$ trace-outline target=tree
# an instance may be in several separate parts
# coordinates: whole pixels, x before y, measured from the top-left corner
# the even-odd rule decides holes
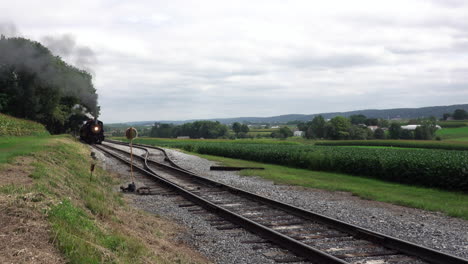
[[[365,120],[365,124],[368,126],[377,126],[379,124],[379,120],[376,118],[370,118]]]
[[[1,37],[0,42],[0,110],[4,113],[17,117],[30,119],[44,124],[51,134],[62,133],[76,130],[76,126],[86,113],[90,113],[95,116],[99,114],[96,91],[92,83],[92,76],[87,72],[67,64],[59,57],[54,55],[45,47],[41,44],[24,38],[9,38]]]
[[[299,122],[297,125],[298,130],[301,131],[307,131],[308,125],[308,123],[303,122]]]
[[[468,119],[468,113],[463,109],[456,109],[453,114],[453,118],[456,120],[461,120]]]
[[[382,128],[388,128],[390,124],[388,120],[384,119],[379,119],[378,122],[378,126]]]
[[[410,130],[406,129],[402,129],[400,133],[400,138],[402,139],[411,140],[409,139],[414,139],[414,132]]]
[[[271,135],[271,137],[276,138],[280,138],[285,139],[285,138],[293,136],[293,133],[289,127],[283,126],[285,127],[281,127],[278,131],[273,132]]]
[[[182,136],[188,136],[191,138],[218,138],[226,136],[228,130],[226,126],[221,124],[217,120],[216,122],[210,121],[198,121],[191,123],[186,123],[180,126],[174,127],[173,137]]]
[[[431,140],[435,137],[435,133],[437,130],[436,124],[435,120],[426,120],[428,121],[424,121],[420,126],[415,129],[414,134],[415,139],[424,140]]]
[[[149,133],[150,136],[152,137],[165,138],[169,138],[174,137],[174,125],[172,124],[167,124],[155,123],[154,125]]]
[[[240,128],[240,131],[246,134],[248,133],[250,129],[249,128],[247,124],[242,124]]]
[[[354,125],[356,126],[351,126],[351,128],[349,130],[350,136],[349,134],[350,139],[359,140],[365,140],[371,137],[372,133],[369,133],[370,129]]]
[[[445,121],[453,115],[449,113],[444,113],[442,119],[443,120]]]
[[[326,122],[324,118],[320,115],[314,117],[314,119],[306,124],[307,129],[305,131],[305,137],[309,139],[317,138],[321,138],[325,137],[325,126]]]
[[[359,114],[361,115],[351,115],[350,118],[351,124],[356,125],[360,124],[364,124],[366,121],[367,117],[365,115]]]
[[[242,125],[238,122],[236,122],[232,124],[232,128],[235,134],[237,134],[242,131],[241,130]]]
[[[401,130],[402,132],[401,125],[398,123],[394,122],[390,124],[389,131],[389,137],[392,139],[398,139],[400,138]]]
[[[333,129],[329,129],[327,137],[331,138],[332,139],[338,139],[340,140],[345,139],[349,139],[350,135],[349,131],[351,127],[351,123],[350,123],[349,119],[346,118],[342,116],[336,116],[330,120],[330,124],[332,128]]]
[[[374,138],[377,139],[385,139],[386,135],[385,136],[385,131],[381,128],[377,128],[374,132]]]

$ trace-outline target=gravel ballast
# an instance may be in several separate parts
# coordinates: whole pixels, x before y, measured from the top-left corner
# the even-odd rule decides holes
[[[290,204],[372,230],[468,259],[468,221],[446,216],[441,213],[437,213],[361,199],[345,192],[333,192],[294,186],[278,185],[258,177],[244,177],[233,171],[209,171],[210,166],[217,165],[216,163],[196,156],[169,149],[165,149],[169,156],[181,167],[194,172],[202,176],[273,199]],[[276,263],[272,260],[265,257],[262,253],[272,252],[268,245],[262,244],[266,249],[256,248],[255,244],[246,244],[241,241],[256,240],[260,238],[240,229],[226,231],[216,229],[205,219],[216,216],[208,214],[195,214],[176,204],[180,203],[180,196],[169,196],[161,195],[145,196],[129,195],[133,201],[134,205],[146,211],[165,217],[186,227],[187,232],[180,234],[176,239],[192,246],[210,259],[217,263]],[[113,159],[98,155],[107,167],[123,175],[128,175],[128,168]],[[137,187],[148,183],[142,175],[137,174]],[[150,150],[153,155],[160,155],[160,150]]]
[[[205,177],[279,201],[290,204],[377,232],[392,236],[447,253],[468,259],[468,221],[461,219],[450,217],[438,212],[432,212],[380,202],[361,199],[346,192],[335,192],[294,186],[276,185],[271,181],[265,180],[259,177],[250,177],[240,176],[238,172],[226,171],[210,171],[209,166],[218,165],[214,162],[193,155],[189,155],[175,150],[166,149],[168,154],[179,166]]]

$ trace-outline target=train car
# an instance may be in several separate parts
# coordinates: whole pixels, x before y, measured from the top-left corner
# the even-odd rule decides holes
[[[105,140],[103,124],[102,122],[98,120],[94,120],[90,119],[80,128],[80,139],[90,144],[101,144],[101,142]]]

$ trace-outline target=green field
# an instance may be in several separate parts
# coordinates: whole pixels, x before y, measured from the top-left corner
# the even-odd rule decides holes
[[[210,160],[216,161],[228,166],[255,167],[264,167],[266,170],[246,170],[239,172],[245,176],[258,176],[273,181],[278,184],[297,185],[312,188],[316,188],[334,191],[346,191],[363,198],[433,211],[439,211],[451,216],[468,219],[468,194],[453,192],[386,182],[380,180],[354,176],[343,174],[312,171],[254,162],[194,153],[194,154]]]
[[[441,129],[437,131],[436,135],[441,137],[443,140],[462,141],[468,141],[468,126],[465,127]]]
[[[468,150],[468,142],[459,141],[451,140],[447,141],[425,140],[326,140],[324,141],[317,141],[314,145],[321,146],[369,146],[395,148],[420,148],[431,149],[454,150]]]
[[[274,143],[259,140],[227,141],[187,140],[167,140],[161,139],[139,138],[134,142],[182,149],[191,152],[268,163],[312,170],[347,173],[354,175],[370,177],[388,181],[454,190],[468,191],[468,151],[400,148],[346,148],[338,146],[318,146],[301,144],[296,142],[283,141],[273,141]]]

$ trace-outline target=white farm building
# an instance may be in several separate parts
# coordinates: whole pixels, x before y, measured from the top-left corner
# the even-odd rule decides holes
[[[404,125],[406,126],[401,126],[402,129],[409,130],[414,130],[418,127],[422,125]],[[438,125],[436,125],[437,130],[438,129],[440,129],[442,128]]]

